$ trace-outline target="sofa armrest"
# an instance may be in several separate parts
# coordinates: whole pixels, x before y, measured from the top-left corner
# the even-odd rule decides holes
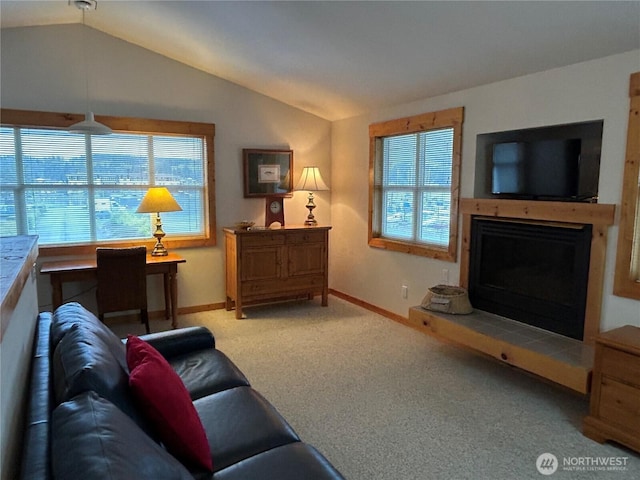
[[[28,406],[26,410],[20,477],[21,480],[48,480],[52,479],[50,459],[50,440],[51,431],[50,416],[53,406],[51,379],[50,350],[50,331],[52,315],[48,312],[43,312],[38,315],[33,345],[33,351],[30,369],[30,383],[28,397]]]
[[[143,335],[139,337],[150,344],[156,349],[167,359],[171,358],[194,351],[206,349],[215,348],[215,339],[211,331],[204,327],[199,326],[195,327],[189,327]]]

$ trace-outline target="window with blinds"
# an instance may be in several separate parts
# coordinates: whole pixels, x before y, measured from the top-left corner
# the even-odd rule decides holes
[[[152,232],[152,215],[135,213],[149,186],[167,186],[183,211],[162,213],[163,228],[169,237],[204,238],[208,236],[207,150],[205,137],[198,135],[122,132],[101,136],[77,134],[54,128],[30,128],[3,125],[0,129],[0,235],[38,235],[40,246],[62,246],[150,239]]]
[[[451,183],[453,148],[453,128],[384,138],[382,142],[383,153],[380,168],[383,173],[380,186],[382,201],[382,223],[381,232],[383,236],[425,243],[443,247],[447,246],[449,238],[449,224],[451,197]]]
[[[371,165],[372,171],[370,229],[369,245],[444,259],[455,258],[455,239],[457,235],[457,199],[453,196],[458,190],[460,127],[462,119],[462,109],[441,112],[376,124],[369,127],[372,140]],[[413,132],[408,127],[416,125]],[[423,117],[430,117],[426,123]]]

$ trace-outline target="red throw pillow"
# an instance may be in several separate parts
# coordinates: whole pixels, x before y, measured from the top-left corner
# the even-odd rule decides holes
[[[148,343],[133,335],[128,335],[126,349],[126,357],[130,372],[129,385],[143,415],[145,415],[155,427],[160,439],[171,454],[184,463],[193,466],[199,466],[214,471],[206,433],[184,383],[162,355]]]

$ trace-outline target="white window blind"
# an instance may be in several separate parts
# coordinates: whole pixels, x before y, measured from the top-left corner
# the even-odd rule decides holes
[[[152,232],[150,215],[134,213],[149,187],[157,185],[167,186],[184,211],[163,213],[163,227],[168,234],[193,237],[205,234],[206,216],[206,152],[204,138],[197,136],[121,133],[105,136],[73,134],[59,129],[0,127],[0,235],[39,235],[39,245],[68,245],[119,240],[148,239]]]
[[[454,128],[444,128],[436,130],[382,138],[382,154],[377,157],[380,163],[375,170],[383,174],[377,176],[376,186],[381,196],[382,206],[380,220],[381,235],[387,238],[417,242],[440,247],[447,247],[449,240]]]

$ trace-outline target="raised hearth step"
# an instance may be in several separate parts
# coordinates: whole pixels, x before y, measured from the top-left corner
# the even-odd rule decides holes
[[[467,315],[456,315],[432,312],[418,306],[409,309],[409,323],[422,331],[478,351],[584,394],[589,393],[594,354],[593,347],[583,342],[537,328],[520,322],[479,310]]]

